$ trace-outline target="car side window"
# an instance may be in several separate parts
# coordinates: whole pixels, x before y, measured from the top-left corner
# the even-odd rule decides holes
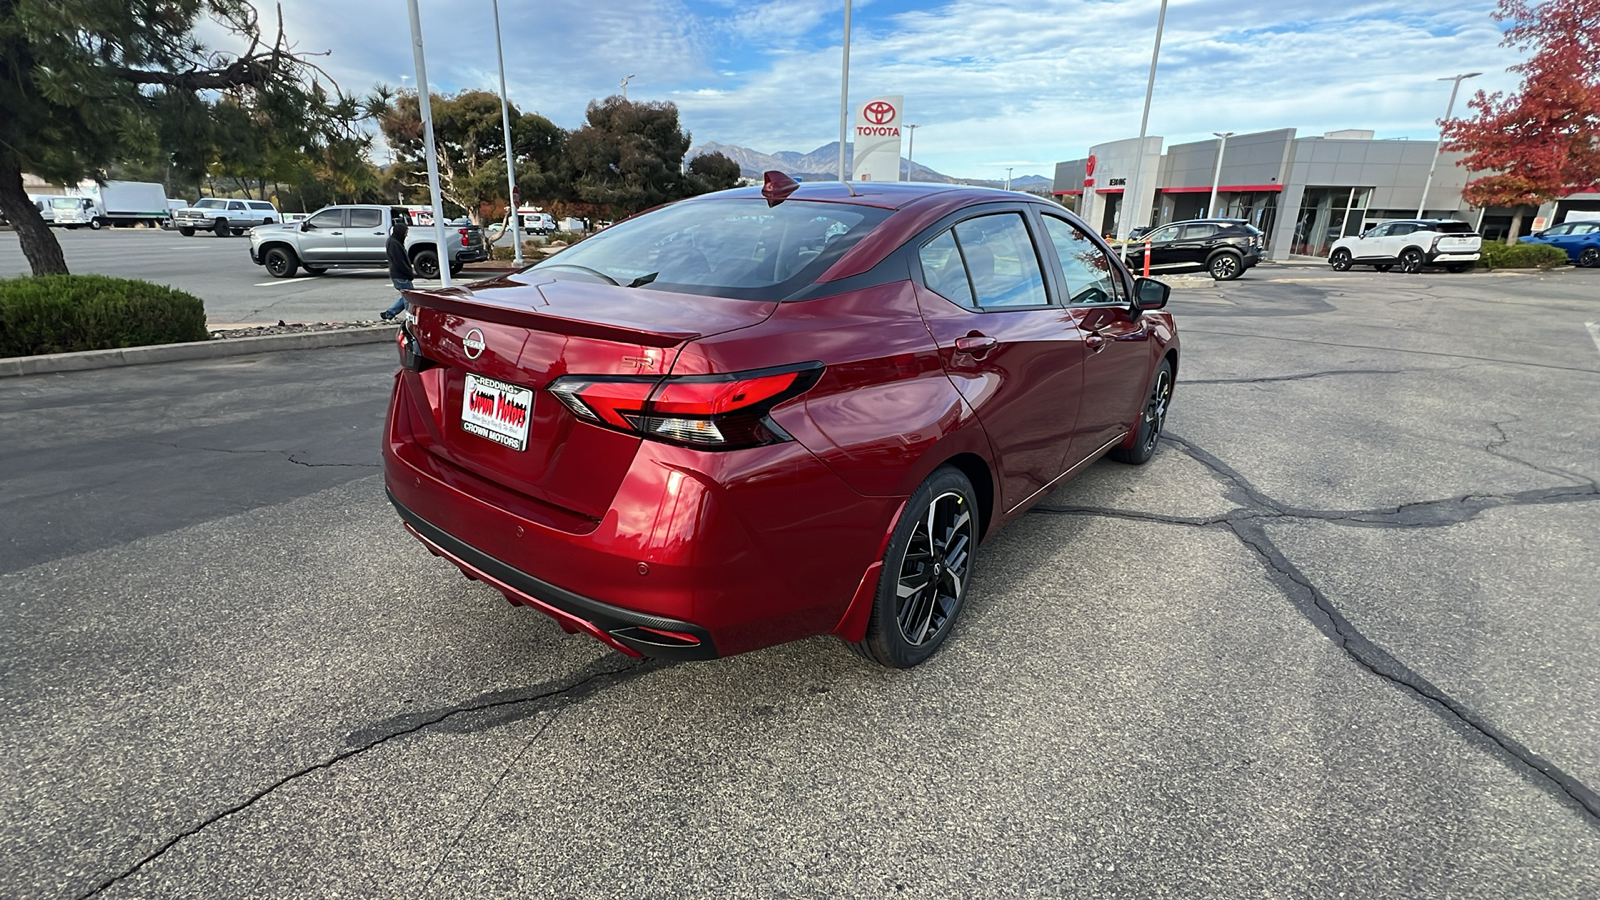
[[[350,228],[376,228],[382,226],[382,215],[379,210],[373,209],[360,208],[350,210],[349,221]]]
[[[1390,226],[1389,236],[1401,236],[1408,235],[1416,231],[1418,226],[1413,223],[1397,223]]]
[[[306,221],[312,228],[337,228],[342,227],[344,210],[338,209],[330,209],[319,212]]]
[[[1575,235],[1580,234],[1592,234],[1600,231],[1600,225],[1588,224],[1570,225],[1570,233]]]
[[[242,211],[246,209],[245,205],[239,201],[231,201],[228,205],[228,211]]]
[[[1110,261],[1085,233],[1069,222],[1046,214],[1043,219],[1061,266],[1068,302],[1072,304],[1093,304],[1119,301],[1120,294]]]
[[[1387,236],[1389,232],[1389,225],[1380,225],[1372,228],[1363,234],[1363,237],[1374,238]]]
[[[1176,240],[1180,230],[1178,226],[1173,225],[1160,228],[1148,233],[1144,236],[1144,240],[1154,243]]]
[[[1049,305],[1039,260],[1022,214],[1013,212],[981,216],[958,223],[953,230],[979,309]]]
[[[975,306],[968,276],[952,231],[946,230],[923,246],[919,251],[925,284],[929,289],[958,304],[970,308]]]
[[[1184,226],[1183,238],[1186,240],[1195,240],[1206,239],[1214,236],[1218,231],[1218,227],[1213,224],[1193,224]]]

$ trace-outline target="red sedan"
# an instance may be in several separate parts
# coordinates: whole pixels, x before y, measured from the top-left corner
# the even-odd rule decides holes
[[[383,449],[388,493],[409,531],[468,575],[629,655],[703,660],[831,632],[884,666],[915,666],[939,648],[966,602],[981,541],[1103,454],[1138,465],[1153,455],[1169,407],[1180,350],[1163,283],[1133,277],[1084,223],[1052,203],[1009,192],[946,185],[797,183],[771,172],[765,184],[691,199],[634,217],[519,273],[466,288],[411,292]]]

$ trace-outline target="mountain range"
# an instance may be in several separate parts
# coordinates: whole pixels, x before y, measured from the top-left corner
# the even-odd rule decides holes
[[[688,159],[702,154],[721,153],[739,164],[742,176],[759,180],[767,170],[776,170],[801,180],[820,181],[836,180],[838,168],[838,141],[832,141],[808,153],[785,150],[767,154],[741,146],[707,142],[690,149]],[[993,187],[1004,187],[1004,180],[957,178],[945,175],[926,166],[901,158],[901,176],[903,180],[938,183],[959,183]],[[1015,190],[1048,194],[1053,182],[1051,178],[1039,175],[1013,176],[1011,187]],[[846,166],[851,164],[853,145],[846,144]]]

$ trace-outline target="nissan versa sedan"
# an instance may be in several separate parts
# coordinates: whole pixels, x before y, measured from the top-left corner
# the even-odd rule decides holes
[[[409,292],[383,449],[387,491],[407,529],[463,573],[628,655],[707,660],[820,634],[835,634],[868,659],[890,667],[912,667],[937,651],[965,606],[984,539],[1104,454],[1137,466],[1156,452],[1179,364],[1179,345],[1164,283],[1133,277],[1081,221],[1054,204],[1003,191],[949,185],[798,183],[769,172],[764,185],[697,197],[634,217],[519,273],[465,287]]]
[[[1541,243],[1554,246],[1566,252],[1570,261],[1579,267],[1591,267],[1600,266],[1600,222],[1578,221],[1559,224],[1521,239],[1527,243]]]

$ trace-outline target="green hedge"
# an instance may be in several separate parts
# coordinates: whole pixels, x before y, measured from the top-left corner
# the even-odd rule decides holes
[[[203,300],[186,293],[144,281],[89,275],[52,275],[0,280],[0,357],[6,357],[208,340]]]
[[[1565,250],[1546,244],[1519,243],[1510,245],[1496,241],[1485,241],[1482,245],[1478,267],[1489,269],[1512,268],[1534,268],[1549,269],[1567,264],[1569,258]]]

